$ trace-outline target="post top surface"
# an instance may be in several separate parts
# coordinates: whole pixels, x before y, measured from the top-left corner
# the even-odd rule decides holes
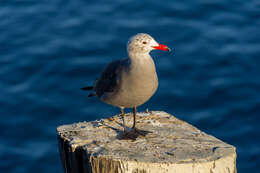
[[[155,111],[148,113],[137,113],[137,128],[143,130],[151,132],[144,137],[140,136],[135,140],[124,140],[119,138],[123,130],[122,121],[119,115],[110,118],[87,122],[82,122],[69,125],[63,125],[58,127],[57,130],[59,135],[63,140],[68,141],[73,151],[78,147],[81,147],[89,153],[97,157],[104,157],[118,160],[122,160],[144,162],[167,163],[185,163],[206,162],[216,160],[230,155],[235,153],[235,147],[223,142],[220,140],[199,130],[193,126],[165,112]],[[132,121],[132,114],[126,114],[125,119],[126,125],[130,128]]]

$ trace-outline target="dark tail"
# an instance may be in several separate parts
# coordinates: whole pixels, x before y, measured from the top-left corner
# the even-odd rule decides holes
[[[93,86],[87,86],[80,89],[84,90],[93,90]]]
[[[96,93],[91,93],[87,96],[90,97],[96,96]]]
[[[93,90],[95,88],[92,86],[87,86],[80,89],[84,90]],[[90,97],[96,96],[96,93],[92,92],[94,93],[91,93],[87,96]]]

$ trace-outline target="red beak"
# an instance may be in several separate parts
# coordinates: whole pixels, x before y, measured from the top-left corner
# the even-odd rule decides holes
[[[169,49],[166,45],[160,44],[158,45],[160,46],[153,46],[153,48],[160,50],[166,51],[170,51],[170,47]]]

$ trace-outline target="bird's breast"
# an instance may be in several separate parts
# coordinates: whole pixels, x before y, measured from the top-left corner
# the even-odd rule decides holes
[[[110,92],[105,93],[100,99],[104,102],[116,106],[129,108],[141,105],[148,101],[153,94],[154,94],[158,87],[158,80],[157,76],[154,62],[150,57],[141,61],[131,61],[129,65],[124,67],[120,73],[118,77],[118,87],[116,91],[110,93]]]
[[[144,64],[139,64],[131,66],[131,68],[123,74],[121,80],[123,81],[119,91],[122,99],[121,103],[125,105],[122,106],[129,107],[138,106],[146,102],[154,94],[158,87],[158,78],[156,72],[155,66],[152,59]]]

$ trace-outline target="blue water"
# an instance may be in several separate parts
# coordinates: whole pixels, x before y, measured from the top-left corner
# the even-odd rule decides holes
[[[238,172],[257,172],[260,168],[260,76],[260,0],[197,0],[168,0],[160,1],[156,0],[132,1],[126,0],[98,1],[77,0],[73,1],[61,0],[43,1],[23,0],[1,0],[0,5],[0,103],[1,107],[0,112],[1,117],[0,126],[0,170],[11,173],[31,173],[62,172],[59,156],[56,137],[56,127],[63,124],[108,117],[119,113],[119,109],[102,103],[96,98],[91,99],[87,98],[87,93],[80,90],[82,86],[89,84],[98,76],[106,63],[126,56],[126,43],[129,37],[140,32],[150,33],[158,42],[165,44],[174,49],[172,53],[157,51],[152,52],[157,68],[160,84],[156,94],[144,105],[137,109],[143,112],[147,106],[152,110],[164,110],[194,125],[205,132],[213,135],[237,148],[237,164]]]

